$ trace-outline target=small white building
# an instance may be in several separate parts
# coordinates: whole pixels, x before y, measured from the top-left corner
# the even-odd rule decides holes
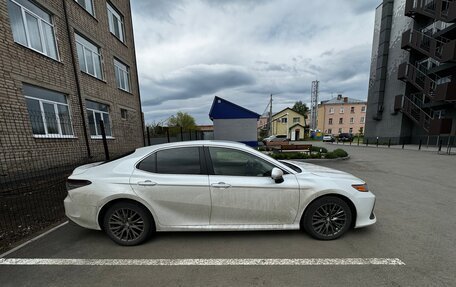
[[[226,140],[242,142],[250,146],[256,147],[258,145],[257,134],[257,122],[260,116],[259,114],[216,96],[214,99],[209,115],[210,119],[213,121],[214,129],[214,140]]]

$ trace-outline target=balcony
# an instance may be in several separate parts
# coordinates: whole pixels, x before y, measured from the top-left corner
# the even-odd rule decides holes
[[[408,117],[427,132],[431,135],[449,134],[451,132],[452,124],[452,119],[446,118],[435,118],[423,109],[420,105],[416,103],[416,99],[411,98],[408,96],[397,95],[395,101],[395,110],[400,103],[402,106],[400,110]]]
[[[398,79],[411,84],[416,87],[420,91],[429,94],[433,94],[435,86],[434,80],[425,73],[416,67],[409,63],[401,63],[398,68]]]
[[[456,22],[456,0],[406,0],[405,11],[405,15],[410,17],[421,16],[429,17],[430,18],[447,22]]]
[[[436,88],[432,97],[433,100],[438,101],[456,102],[456,82],[452,81],[444,83],[443,83],[436,86]]]
[[[442,47],[441,62],[456,62],[456,40],[453,40],[443,45]]]
[[[455,47],[447,44],[451,44],[450,40],[442,37],[435,38],[431,36],[416,30],[409,29],[403,33],[402,38],[401,44],[401,48],[406,50],[410,50],[412,49],[418,52],[427,57],[431,57],[440,62],[444,62],[448,61],[452,60],[451,51],[454,55],[454,49],[452,52],[451,49]],[[443,58],[443,53],[446,52],[446,61]]]

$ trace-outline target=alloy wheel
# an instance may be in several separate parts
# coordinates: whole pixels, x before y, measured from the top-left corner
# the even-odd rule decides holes
[[[335,236],[343,230],[346,224],[347,220],[347,216],[343,207],[335,203],[325,203],[315,210],[312,216],[312,222],[311,220],[313,230],[318,234],[325,237]]]
[[[137,239],[144,233],[145,229],[145,225],[143,217],[136,211],[132,209],[128,208],[119,208],[112,213],[109,219],[108,223],[108,227],[112,235],[118,240],[126,242],[133,241]]]

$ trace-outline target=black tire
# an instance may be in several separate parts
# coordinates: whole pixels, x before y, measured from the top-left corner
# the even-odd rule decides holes
[[[334,196],[326,196],[318,199],[311,203],[307,208],[301,221],[301,227],[310,235],[314,238],[321,240],[333,240],[340,237],[350,229],[352,221],[352,213],[350,208],[344,200]]]
[[[140,244],[147,240],[155,230],[155,223],[148,210],[147,210],[141,205],[130,202],[119,202],[112,205],[106,212],[103,219],[103,229],[114,242],[120,245],[127,246],[131,246]]]

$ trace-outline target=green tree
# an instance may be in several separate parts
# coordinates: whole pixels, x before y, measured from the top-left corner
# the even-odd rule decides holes
[[[188,113],[180,112],[180,111],[175,115],[171,116],[168,121],[168,126],[173,127],[181,127],[185,130],[195,129],[196,127],[195,119],[190,115]]]
[[[297,101],[291,109],[298,113],[302,115],[303,115],[305,120],[308,119],[309,108],[308,108],[306,104],[301,101]],[[304,124],[305,126],[306,124],[306,120]]]

